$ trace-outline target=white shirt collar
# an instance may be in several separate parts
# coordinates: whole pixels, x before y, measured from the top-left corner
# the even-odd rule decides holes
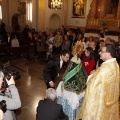
[[[60,70],[62,67],[63,61],[60,55]]]

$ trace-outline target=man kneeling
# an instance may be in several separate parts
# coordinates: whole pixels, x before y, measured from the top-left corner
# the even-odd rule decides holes
[[[68,120],[67,114],[66,116],[63,111],[62,106],[54,102],[55,101],[57,94],[56,96],[56,91],[54,90],[56,89],[50,88],[46,90],[46,99],[42,100],[40,100],[37,108],[37,117],[36,115],[37,119],[38,120]]]

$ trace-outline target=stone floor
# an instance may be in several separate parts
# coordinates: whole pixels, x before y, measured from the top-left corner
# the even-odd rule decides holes
[[[44,99],[45,94],[46,86],[44,82],[43,75],[43,69],[45,64],[44,60],[38,60],[37,58],[35,62],[33,61],[26,62],[26,59],[24,58],[20,58],[22,59],[10,60],[10,65],[11,65],[9,69],[13,70],[13,69],[21,73],[21,78],[17,80],[16,81],[16,85],[18,89],[20,96],[22,104],[22,107],[20,109],[16,110],[17,116],[17,120],[35,120],[36,118],[36,108],[38,104],[39,100]],[[61,72],[59,77],[58,78],[56,85],[57,85],[59,80],[61,80],[62,72]]]

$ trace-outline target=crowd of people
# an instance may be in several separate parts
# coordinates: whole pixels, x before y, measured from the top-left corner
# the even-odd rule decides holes
[[[86,120],[119,120],[119,87],[120,73],[119,69],[120,61],[120,36],[117,42],[109,38],[104,38],[104,35],[100,32],[97,37],[90,36],[89,38],[84,38],[84,35],[80,32],[75,32],[71,30],[66,31],[65,29],[58,29],[53,33],[48,31],[44,32],[36,32],[35,29],[30,29],[27,24],[22,33],[24,37],[21,44],[19,37],[15,33],[12,41],[10,33],[8,33],[7,41],[2,42],[4,43],[11,42],[11,47],[19,47],[20,45],[28,45],[29,47],[28,51],[27,58],[33,58],[36,54],[40,59],[41,57],[46,60],[46,64],[43,72],[43,76],[46,84],[46,95],[44,100],[40,100],[37,108],[37,112],[36,119],[39,120],[58,120],[56,119],[65,120],[81,120],[79,119]],[[4,74],[0,70],[0,87],[1,85],[0,94],[0,99],[6,101],[6,109],[5,113],[1,108],[2,115],[0,116],[7,120],[7,116],[11,120],[15,119],[15,114],[13,117],[13,110],[18,109],[21,105],[21,103],[17,89],[15,86],[15,83],[12,76],[9,82],[7,79],[6,81],[8,85],[8,89],[3,96],[2,89],[2,85]],[[66,65],[66,69],[61,81],[57,87],[56,85],[56,80],[59,75],[60,69],[64,66],[64,62],[69,62]]]
[[[63,49],[66,49],[70,51],[70,55],[71,54],[72,48],[76,42],[77,41],[82,41],[82,42],[84,45],[84,52],[88,46],[88,45],[93,49],[95,54],[94,58],[95,60],[95,64],[97,64],[96,62],[98,61],[99,57],[98,51],[101,45],[101,44],[105,44],[107,43],[111,44],[115,44],[117,49],[118,54],[119,54],[120,38],[120,37],[118,37],[118,41],[114,41],[113,39],[108,38],[104,38],[104,34],[99,32],[98,37],[89,36],[89,38],[85,38],[83,33],[78,29],[77,31],[71,30],[72,29],[67,30],[64,28],[57,29],[55,32],[43,31],[45,32],[39,31],[37,32],[34,28],[32,29],[31,30],[27,24],[21,33],[9,32],[8,33],[5,29],[5,25],[2,25],[4,29],[3,28],[1,33],[0,31],[1,37],[1,44],[5,44],[9,43],[11,47],[18,47],[22,46],[27,45],[29,46],[27,58],[34,58],[34,57],[36,54],[39,58],[44,57],[45,57],[46,62],[47,61],[54,55],[60,54]],[[117,61],[120,62],[120,58],[119,55],[118,56]],[[100,60],[98,63],[98,65],[100,65],[102,61]],[[95,45],[92,45],[93,44]]]

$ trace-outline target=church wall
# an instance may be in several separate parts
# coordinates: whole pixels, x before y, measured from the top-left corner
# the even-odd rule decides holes
[[[51,9],[48,7],[48,0],[46,2],[46,6],[45,19],[45,30],[51,29],[48,27],[50,27],[49,23],[50,25],[50,20],[51,16],[56,14],[57,15],[59,16],[61,25],[63,24],[63,6],[62,4],[62,9],[59,10]],[[56,22],[55,24],[57,24]]]
[[[72,0],[68,0],[68,4],[67,15],[67,21],[66,19],[67,23],[66,21],[67,24],[64,24],[64,19],[63,21],[64,17],[64,10],[63,12],[64,6],[64,0],[63,1],[62,9],[58,10],[49,9],[48,5],[48,1],[47,0],[46,13],[46,18],[45,25],[45,29],[49,29],[49,20],[51,15],[54,14],[58,14],[56,15],[60,16],[61,25],[75,26],[84,27],[86,26],[86,21],[87,17],[90,7],[92,0],[86,0],[86,5],[85,14],[85,18],[72,18]]]
[[[57,14],[59,16],[60,20],[60,26],[65,25],[74,26],[85,27],[86,25],[86,21],[88,13],[90,8],[90,3],[91,5],[92,0],[86,0],[86,7],[85,14],[85,18],[72,18],[72,0],[68,0],[67,15],[65,24],[64,21],[64,15],[66,15],[64,12],[64,3],[65,1],[63,0],[63,2],[62,9],[58,10],[50,9],[48,6],[48,0],[46,0],[45,18],[45,19],[45,23],[44,30],[50,29],[49,28],[50,24],[49,26],[50,19],[53,14]],[[6,25],[6,28],[10,30],[12,30],[11,23],[11,21],[12,15],[18,12],[18,1],[16,0],[4,0],[2,1],[3,17],[3,21]],[[41,21],[39,17],[38,18],[39,14],[39,8],[38,1],[40,2],[41,0],[32,0],[33,6],[33,13],[32,11],[33,17],[31,25],[27,20],[26,20],[26,24],[30,25],[31,28],[36,28],[34,29],[39,30],[41,24],[40,20]],[[20,23],[23,25],[22,28],[25,24],[25,23]],[[30,1],[28,0],[23,0],[26,1]],[[23,19],[25,19],[27,18],[24,16],[25,18]],[[27,16],[27,13],[26,14]]]
[[[72,18],[72,0],[69,0],[68,11],[67,24],[67,25],[72,26],[76,26],[85,27],[86,25],[86,21],[88,13],[90,9],[90,7],[92,0],[86,0],[86,5],[85,14],[85,18]]]
[[[6,25],[6,29],[9,31],[10,30],[11,31],[12,30],[11,23],[12,22],[11,19],[14,13],[15,14],[17,10],[18,5],[17,7],[17,1],[15,0],[10,1],[12,0],[3,0],[2,3],[2,11],[3,21]],[[13,7],[10,6],[15,6]]]
[[[17,13],[18,14],[19,14],[18,10],[18,6],[19,2],[16,0],[2,0],[2,20],[6,25],[6,30],[8,31],[12,31],[12,16]],[[25,21],[26,17],[27,16],[23,15],[21,16],[20,16],[18,20],[21,25],[19,26],[21,26],[21,30],[22,30],[26,23],[25,24],[26,20]],[[22,0],[24,1],[26,0]]]
[[[2,21],[8,26],[9,21],[9,17],[8,4],[8,0],[4,0],[3,2],[2,0],[2,14],[3,18]]]

